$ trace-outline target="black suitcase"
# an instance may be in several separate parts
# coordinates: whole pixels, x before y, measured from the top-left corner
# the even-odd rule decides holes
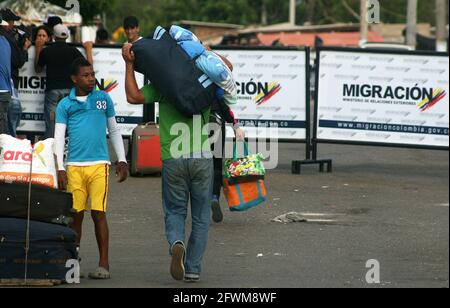
[[[33,185],[31,195],[31,220],[57,224],[68,225],[72,222],[73,212],[72,214],[73,201],[72,194],[57,190]],[[26,219],[28,212],[28,184],[10,184],[0,183],[0,217],[21,218]]]
[[[41,280],[54,280],[65,281],[67,272],[71,269],[66,267],[67,260],[78,260],[78,256],[76,246],[76,233],[69,228],[58,225],[32,221],[30,223],[30,244],[29,248],[27,278]],[[6,218],[0,218],[0,279],[24,279],[25,275],[25,259],[26,235],[27,221],[24,219]]]
[[[190,58],[165,29],[158,27],[152,38],[142,39],[134,43],[132,49],[136,56],[135,65],[135,70],[140,73],[144,74],[158,90],[176,109],[187,117],[200,114],[213,104],[217,87],[210,79],[209,77],[196,67],[195,61]]]

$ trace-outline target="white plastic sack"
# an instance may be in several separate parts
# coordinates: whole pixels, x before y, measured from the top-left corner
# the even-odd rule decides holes
[[[13,183],[30,183],[30,168],[31,162],[33,162],[32,179],[32,184],[53,188],[57,188],[57,178],[53,146],[54,144],[54,139],[49,139],[36,143],[34,149],[34,154],[32,154],[32,148],[30,140],[19,140],[3,133],[0,137],[0,182],[12,184]]]

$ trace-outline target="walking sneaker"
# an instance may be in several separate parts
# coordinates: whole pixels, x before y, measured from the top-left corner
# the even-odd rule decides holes
[[[182,281],[184,279],[185,275],[185,269],[184,265],[185,257],[185,248],[183,244],[184,243],[178,242],[176,243],[175,243],[172,249],[172,260],[170,270],[170,272],[173,278],[178,281]]]
[[[214,197],[211,203],[212,213],[212,218],[215,223],[219,223],[223,221],[223,214],[220,205],[219,199],[216,197]]]
[[[200,275],[198,274],[187,273],[184,278],[184,281],[187,283],[194,283],[199,282],[200,278]]]

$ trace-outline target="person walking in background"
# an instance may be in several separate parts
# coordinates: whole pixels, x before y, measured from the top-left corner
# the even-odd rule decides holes
[[[16,131],[20,124],[22,113],[22,108],[21,103],[18,97],[19,79],[19,69],[23,67],[28,60],[28,50],[32,44],[26,33],[19,29],[15,29],[15,22],[20,20],[20,17],[15,15],[11,10],[7,9],[1,10],[2,19],[6,21],[7,25],[2,26],[0,30],[2,34],[9,42],[11,49],[11,75],[13,82],[14,89],[8,109],[8,131],[11,136],[16,137]]]
[[[212,106],[212,110],[210,118],[210,123],[214,124],[216,129],[220,129],[213,132],[217,139],[212,141],[212,150],[214,154],[214,177],[213,192],[211,204],[212,212],[212,218],[214,222],[219,223],[223,221],[223,215],[220,204],[220,197],[223,184],[223,166],[224,162],[223,158],[226,151],[224,151],[226,138],[226,123],[232,124],[236,139],[239,140],[245,140],[245,133],[239,126],[235,117],[229,106],[222,101],[216,101]]]
[[[70,92],[69,96],[63,99],[57,107],[56,122],[55,150],[57,159],[59,189],[68,190],[73,196],[75,214],[73,228],[78,233],[77,242],[80,246],[82,234],[82,225],[89,198],[91,202],[91,215],[95,225],[95,230],[100,256],[99,267],[88,276],[92,279],[110,279],[109,250],[109,233],[106,215],[109,180],[109,172],[110,158],[106,133],[108,129],[111,142],[119,160],[115,174],[119,177],[119,182],[123,182],[127,179],[128,171],[123,140],[116,121],[114,104],[107,92],[95,90],[96,82],[95,74],[92,64],[85,59],[80,57],[74,61],[70,74],[75,87]],[[67,159],[67,172],[64,162],[64,153],[66,132],[68,132],[69,139]]]
[[[13,91],[11,76],[11,48],[9,43],[7,39],[0,33],[0,95],[0,134],[8,134],[8,108],[11,100],[11,96]],[[1,13],[0,15],[0,27],[8,25],[9,24],[2,20]]]
[[[223,158],[225,154],[226,128],[227,123],[232,124],[236,140],[245,140],[245,132],[239,127],[238,122],[229,106],[228,106],[223,99],[217,99],[212,105],[210,119],[211,126],[210,131],[211,146],[214,156],[214,170],[213,193],[211,202],[212,218],[214,222],[219,223],[223,221],[223,215],[220,204],[220,197],[223,184],[223,166],[224,162]],[[217,53],[216,53],[228,67],[232,72],[234,69],[233,64],[225,57]],[[208,46],[204,46],[208,51],[215,52]]]
[[[38,74],[46,68],[46,74],[47,78],[45,95],[44,112],[44,118],[46,127],[45,138],[50,138],[54,137],[54,114],[60,100],[69,95],[70,91],[73,85],[70,75],[70,65],[78,58],[84,57],[76,47],[68,45],[66,42],[70,35],[69,30],[65,25],[59,24],[54,27],[53,32],[55,39],[55,43],[51,44],[46,48],[44,48],[46,41],[42,38],[36,41],[35,69]],[[84,45],[88,61],[93,65],[93,56],[92,52],[93,42],[86,42]]]
[[[127,40],[128,43],[132,44],[141,39],[140,32],[139,22],[137,18],[133,16],[129,16],[124,19],[123,26],[124,29],[126,34]]]

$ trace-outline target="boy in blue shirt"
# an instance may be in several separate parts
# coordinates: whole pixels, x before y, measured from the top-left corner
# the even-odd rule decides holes
[[[109,232],[106,217],[106,209],[108,190],[110,160],[107,141],[106,131],[109,130],[109,136],[119,160],[116,172],[120,182],[124,182],[127,178],[128,172],[123,141],[115,116],[114,105],[109,95],[105,92],[95,90],[96,80],[92,65],[85,58],[77,58],[72,65],[71,78],[75,86],[71,91],[68,97],[64,98],[58,105],[56,115],[55,148],[58,166],[59,189],[67,190],[73,194],[74,208],[77,214],[74,219],[73,228],[78,234],[78,245],[80,245],[84,213],[87,209],[88,198],[91,198],[91,213],[95,226],[95,230],[100,256],[99,268],[88,276],[93,279],[110,279],[109,258]],[[66,132],[68,130],[69,142],[66,162],[67,172],[64,163],[64,147]]]

